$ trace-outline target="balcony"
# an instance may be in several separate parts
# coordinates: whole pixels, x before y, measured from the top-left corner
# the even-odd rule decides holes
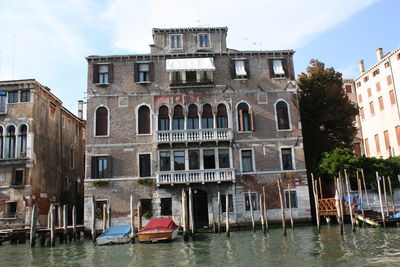
[[[233,138],[233,134],[232,129],[228,128],[219,128],[217,129],[193,129],[183,130],[161,131],[157,131],[155,134],[155,142],[160,144],[161,143],[166,143],[199,142],[226,141],[231,141]]]
[[[197,80],[189,81],[191,80],[184,81],[186,80],[172,80],[170,84],[171,89],[172,88],[189,87],[209,87],[214,85],[214,81],[210,79],[205,79],[207,80]]]
[[[213,182],[219,183],[224,182],[235,182],[235,173],[234,169],[220,169],[216,170],[193,170],[183,171],[185,170],[179,171],[168,171],[158,172],[156,176],[157,185],[163,185],[167,184],[171,185],[178,184],[182,184],[199,183],[203,184]]]

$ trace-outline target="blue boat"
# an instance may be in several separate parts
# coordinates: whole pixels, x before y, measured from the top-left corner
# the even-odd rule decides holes
[[[131,227],[128,225],[121,225],[117,226],[112,226],[106,229],[103,234],[96,238],[96,245],[105,245],[118,244],[122,244],[129,243],[132,239],[133,237]]]

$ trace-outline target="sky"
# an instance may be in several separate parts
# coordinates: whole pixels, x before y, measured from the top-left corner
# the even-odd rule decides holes
[[[159,27],[228,26],[228,48],[244,50],[269,50],[292,49],[296,51],[294,58],[296,75],[306,71],[309,61],[313,58],[318,59],[340,71],[346,79],[359,76],[358,63],[361,59],[365,60],[366,68],[376,63],[375,49],[382,47],[386,53],[400,47],[400,17],[397,13],[400,9],[400,1],[396,0],[219,0],[168,0],[64,0],[60,1],[42,0],[0,0],[0,80],[23,79],[34,78],[41,83],[51,88],[53,93],[62,100],[65,106],[76,114],[78,99],[86,100],[87,78],[87,63],[85,57],[91,55],[117,55],[141,53],[150,53],[149,46],[152,42],[151,28]]]

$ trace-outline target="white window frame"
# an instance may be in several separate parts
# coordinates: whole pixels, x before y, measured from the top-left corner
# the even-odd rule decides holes
[[[142,103],[138,105],[137,105],[135,110],[135,114],[136,130],[136,135],[139,136],[149,136],[153,134],[153,124],[152,126],[153,120],[153,113],[152,109],[150,105],[146,103]],[[147,134],[139,134],[139,127],[138,129],[139,123],[139,112],[138,114],[139,108],[142,106],[146,106],[149,108],[150,112],[150,132]]]
[[[239,156],[240,164],[240,170],[242,174],[254,174],[256,173],[256,169],[255,158],[254,148],[240,148],[239,150],[240,158]],[[247,150],[245,151],[251,150],[252,159],[252,163],[253,171],[249,172],[244,172],[243,169],[242,156],[242,152],[243,150]]]
[[[113,63],[106,63],[102,62],[104,63],[95,63],[98,65],[108,65],[107,66],[107,82],[100,82],[100,66],[99,66],[98,71],[98,79],[99,77],[98,83],[95,84],[100,85],[106,85],[110,84],[109,81],[109,68],[108,64],[109,65]]]
[[[5,110],[1,112],[0,113],[1,114],[6,114],[8,110],[8,93],[9,92],[5,91],[6,92],[4,106],[5,104]]]
[[[106,105],[102,104],[95,108],[94,115],[94,119],[93,136],[97,138],[105,138],[110,137],[110,127],[111,123],[110,116],[110,111],[108,107]],[[108,121],[107,130],[107,135],[102,135],[100,136],[96,135],[96,126],[97,118],[96,113],[99,107],[105,107],[107,109],[108,113],[108,118],[107,116]]]
[[[274,110],[275,116],[276,130],[279,132],[284,132],[293,131],[292,127],[291,112],[290,106],[288,102],[284,99],[282,98],[280,98],[276,100],[274,104]],[[288,110],[289,128],[290,129],[279,129],[278,120],[277,112],[277,108],[276,106],[278,102],[279,102],[282,101],[286,103]]]
[[[288,189],[284,189],[284,202],[285,200],[284,205],[285,209],[288,209],[289,207],[286,207],[286,192],[288,192],[290,193],[289,194],[291,193],[289,192],[294,192],[296,193],[296,199],[297,207],[291,207],[293,209],[298,209],[299,205],[298,196],[297,189],[295,188],[291,188],[290,191]],[[289,199],[288,200],[289,202]]]
[[[141,84],[145,84],[153,82],[151,80],[150,74],[151,72],[150,68],[152,67],[150,65],[151,61],[138,61],[136,62],[137,64],[138,69],[137,72],[138,75],[137,80],[138,80],[137,83]],[[141,64],[147,64],[149,67],[149,80],[147,81],[141,81],[139,80],[140,74],[139,76],[140,72],[139,68]]]
[[[243,103],[247,104],[249,108],[249,113],[251,109],[252,111],[252,106],[245,100],[241,99],[235,106],[235,114],[236,128],[236,132],[239,133],[252,133],[255,131],[240,131],[239,128],[239,121],[238,116],[239,118],[238,106],[242,103]],[[253,122],[252,122],[254,126],[254,121]],[[253,115],[253,121],[254,119],[254,117]],[[250,117],[250,114],[249,115]]]
[[[280,168],[283,171],[292,171],[296,170],[295,159],[294,150],[294,146],[280,146],[279,149]],[[293,169],[291,170],[284,170],[283,167],[282,150],[282,149],[286,149],[289,148],[291,149],[292,163]]]
[[[275,60],[279,60],[281,61],[282,69],[284,73],[282,74],[276,74],[274,68],[273,70],[274,76],[271,78],[276,79],[286,79],[286,74],[284,69],[283,68],[283,62],[284,58],[274,58],[270,59],[272,60],[272,66],[271,66],[273,69],[273,61]]]
[[[248,80],[248,74],[246,68],[246,63],[245,65],[246,58],[233,58],[235,70],[235,75],[234,80]],[[241,75],[237,75],[236,70],[236,62],[239,61],[243,61],[244,68],[246,72],[246,76]]]
[[[200,49],[210,49],[211,47],[211,37],[209,33],[198,33],[197,36],[197,48]],[[208,37],[208,46],[203,46],[205,47],[200,46],[200,35],[207,35]]]
[[[140,179],[147,179],[155,176],[152,174],[154,174],[152,166],[153,165],[152,162],[152,152],[138,152],[137,155],[137,178]],[[146,177],[141,177],[140,174],[140,155],[150,155],[150,176]]]
[[[168,38],[169,42],[169,49],[172,50],[183,50],[183,34],[170,34]],[[180,36],[181,42],[181,47],[177,48],[173,48],[172,45],[172,37],[174,36]]]

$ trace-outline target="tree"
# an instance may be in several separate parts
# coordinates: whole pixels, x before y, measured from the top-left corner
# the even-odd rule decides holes
[[[344,173],[345,168],[349,174],[355,173],[357,169],[359,164],[359,160],[354,155],[351,149],[345,148],[343,149],[337,148],[333,150],[328,152],[324,152],[319,166],[318,173],[322,175],[326,175],[330,177],[336,176],[337,178],[339,172]]]
[[[310,171],[315,171],[322,157],[323,152],[327,152],[336,148],[349,148],[356,133],[356,129],[352,123],[354,116],[358,114],[358,110],[350,101],[342,88],[342,73],[334,71],[334,67],[326,68],[323,62],[312,59],[306,73],[299,74],[299,104],[303,130],[303,138],[307,169]]]

